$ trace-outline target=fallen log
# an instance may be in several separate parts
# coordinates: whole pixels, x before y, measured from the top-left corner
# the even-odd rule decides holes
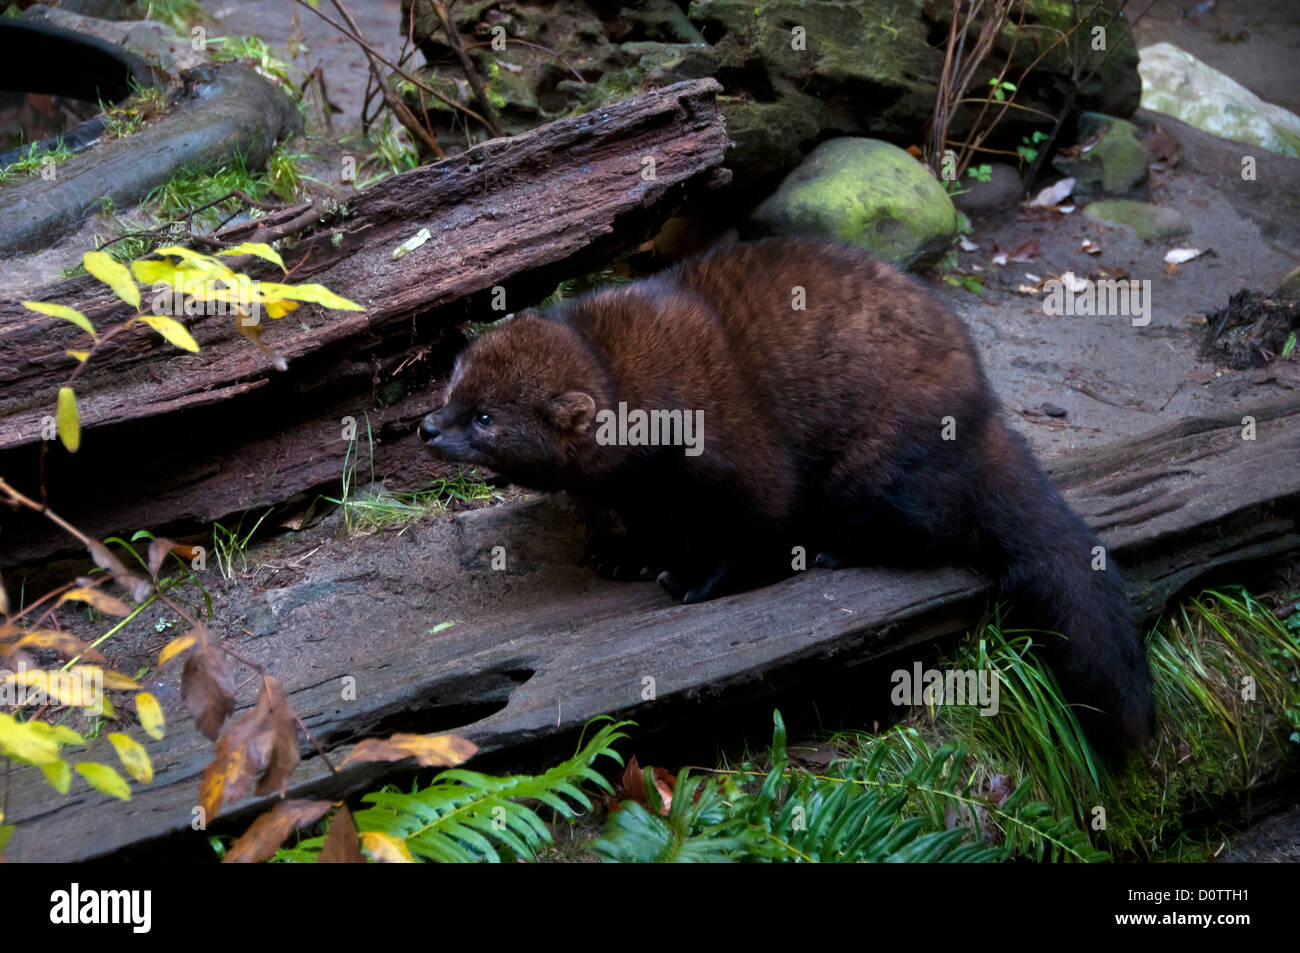
[[[51,505],[93,535],[183,521],[205,522],[338,480],[348,444],[339,438],[341,417],[374,415],[380,428],[406,426],[424,410],[440,352],[458,347],[457,324],[503,316],[488,304],[494,288],[503,288],[508,311],[544,298],[564,277],[587,273],[641,243],[695,190],[715,182],[728,141],[714,98],[720,87],[712,79],[681,83],[511,138],[489,141],[451,159],[383,180],[340,204],[289,209],[222,232],[231,242],[285,237],[282,253],[295,282],[313,281],[366,306],[367,313],[325,312],[310,304],[269,325],[262,338],[288,360],[288,371],[278,372],[238,333],[231,315],[196,316],[188,322],[201,352],[182,355],[145,327],[115,336],[88,364],[76,382],[84,441],[75,458],[53,447],[44,463]],[[76,362],[64,352],[84,346],[85,334],[70,324],[0,301],[0,473],[29,492],[36,492],[43,422]],[[131,312],[91,277],[58,282],[34,297],[79,308],[100,328],[128,317]],[[65,544],[37,522],[16,517],[0,540],[6,561],[35,559]],[[392,252],[426,227],[430,240],[398,258]],[[253,277],[278,280],[279,271],[258,261],[248,269]],[[390,460],[376,460],[378,477],[390,469]]]
[[[398,731],[457,731],[491,754],[570,734],[597,713],[634,717],[646,732],[688,707],[695,719],[709,719],[739,699],[752,699],[785,684],[818,682],[832,672],[890,655],[912,664],[900,651],[973,624],[987,605],[987,581],[967,570],[812,569],[777,585],[695,606],[672,605],[656,586],[606,582],[574,565],[582,544],[575,519],[558,500],[545,499],[418,524],[401,535],[299,542],[258,585],[238,585],[224,592],[220,631],[249,633],[237,650],[269,668],[289,688],[292,703],[336,765],[349,746],[364,737]],[[1143,437],[1068,458],[1051,469],[1066,497],[1091,523],[1130,583],[1135,603],[1146,617],[1203,574],[1300,548],[1300,399],[1209,419],[1190,420]],[[5,854],[8,860],[74,860],[96,857],[168,834],[167,856],[209,856],[208,834],[241,831],[267,800],[241,803],[208,832],[190,831],[199,776],[213,749],[176,707],[165,740],[149,747],[158,770],[152,786],[140,786],[129,804],[85,791],[61,799],[33,768],[12,772],[5,820],[18,826]],[[338,796],[339,790],[314,751],[302,742],[303,757],[289,796]],[[352,792],[373,786],[381,767],[361,765],[342,771],[342,784]],[[177,672],[166,670],[153,692],[174,698]],[[510,553],[507,572],[489,568],[494,545]],[[340,700],[343,676],[356,678],[356,700]],[[1243,439],[1242,416],[1255,418],[1256,439]],[[655,701],[643,700],[646,676],[655,679]],[[890,685],[855,687],[885,697]]]

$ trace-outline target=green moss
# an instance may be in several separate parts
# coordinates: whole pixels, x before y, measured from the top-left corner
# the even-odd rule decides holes
[[[1084,219],[1105,224],[1126,226],[1132,229],[1138,238],[1154,241],[1170,240],[1186,234],[1192,229],[1183,216],[1174,209],[1130,200],[1104,200],[1090,203],[1083,211]]]
[[[834,237],[859,245],[886,261],[910,266],[929,260],[944,250],[957,231],[956,210],[943,188],[922,165],[904,151],[880,140],[845,138],[823,142],[756,212],[754,217],[779,233],[809,233]]]

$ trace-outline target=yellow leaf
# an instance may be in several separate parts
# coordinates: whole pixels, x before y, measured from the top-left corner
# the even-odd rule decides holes
[[[97,333],[88,318],[81,312],[71,307],[47,302],[25,301],[20,303],[25,307],[36,312],[68,320],[97,339]]]
[[[101,713],[106,717],[115,717],[111,702],[104,693],[100,684],[92,675],[97,668],[90,666],[78,666],[72,671],[21,670],[16,673],[10,672],[0,677],[0,685],[11,683],[20,684],[43,693],[57,703]]]
[[[30,727],[40,722],[21,723],[6,713],[0,713],[0,753],[27,763],[39,765],[51,764],[59,760],[58,745],[53,736]]]
[[[158,666],[162,667],[173,658],[184,652],[195,643],[195,637],[191,634],[186,634],[173,639],[161,651],[158,658]]]
[[[99,654],[84,642],[68,633],[45,629],[36,629],[30,631],[13,644],[13,648],[35,647],[54,650],[68,656],[82,655],[86,657],[99,657]]]
[[[164,255],[182,259],[193,266],[192,270],[206,276],[214,275],[222,277],[232,277],[236,274],[225,264],[210,256],[177,246],[169,246],[155,250],[155,254]]]
[[[60,794],[67,794],[71,783],[71,770],[68,764],[60,760],[49,764],[42,765],[41,769],[49,784]]]
[[[139,289],[128,268],[112,259],[107,253],[100,251],[86,253],[83,257],[83,265],[90,274],[108,286],[124,301],[138,309],[140,304],[140,294]]]
[[[119,672],[92,665],[74,665],[68,674],[96,681],[101,678],[104,688],[111,690],[139,691],[141,687],[138,682]]]
[[[364,307],[335,294],[319,284],[307,284],[295,285],[266,282],[259,282],[257,287],[260,294],[265,298],[279,298],[316,303],[328,308],[343,310],[366,311]]]
[[[80,745],[85,743],[84,738],[74,730],[64,725],[51,725],[45,721],[34,720],[28,723],[33,731],[53,739],[60,747],[73,744]]]
[[[362,832],[361,837],[361,846],[376,862],[385,863],[411,863],[415,862],[404,840],[377,832]]]
[[[164,736],[164,715],[160,704],[154,696],[147,692],[140,692],[135,698],[137,713],[142,729],[151,737],[157,740],[162,740]]]
[[[90,352],[77,350],[66,350],[65,353],[83,363],[88,357]]]
[[[294,310],[298,307],[297,303],[292,301],[275,299],[265,302],[265,310],[269,318],[277,319]]]
[[[229,256],[251,254],[272,262],[279,266],[283,271],[287,271],[279,254],[269,244],[246,242],[234,247],[217,252],[222,256]]]
[[[61,441],[67,450],[74,453],[80,448],[80,435],[79,416],[75,393],[71,387],[64,386],[60,388],[57,399],[56,418],[57,431]]]
[[[72,600],[86,602],[101,612],[120,617],[129,616],[133,610],[123,602],[108,594],[96,589],[78,587],[65,592],[58,600],[60,604]]]
[[[143,783],[151,783],[153,779],[153,768],[148,755],[144,748],[132,738],[122,733],[114,732],[107,735],[127,773],[136,780]]]
[[[131,269],[134,275],[139,282],[149,285],[164,284],[175,285],[177,272],[182,275],[182,284],[187,273],[201,279],[203,272],[189,272],[183,264],[164,260],[140,260],[131,262]]]
[[[187,329],[179,322],[172,318],[160,315],[141,315],[137,319],[147,324],[161,335],[170,343],[184,350],[195,353],[199,352],[199,346]]]
[[[76,769],[92,788],[101,792],[128,801],[132,798],[129,784],[114,769],[109,766],[92,762],[83,762],[76,765]]]

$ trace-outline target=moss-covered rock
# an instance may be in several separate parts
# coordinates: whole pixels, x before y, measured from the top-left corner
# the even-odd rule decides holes
[[[1082,212],[1086,220],[1109,225],[1130,227],[1138,238],[1153,241],[1164,241],[1183,236],[1191,231],[1191,227],[1182,214],[1171,208],[1130,200],[1104,200],[1090,203]]]
[[[1137,127],[1126,120],[1091,112],[1083,114],[1078,123],[1077,145],[1054,156],[1052,164],[1065,175],[1074,177],[1076,181],[1074,192],[1076,197],[1085,198],[1095,193],[1118,194],[1126,192],[1145,181],[1147,174],[1147,156],[1137,136]]]
[[[852,242],[888,262],[910,268],[935,259],[951,244],[957,225],[956,209],[941,185],[909,153],[880,140],[844,137],[827,141],[815,149],[752,214],[755,222],[776,234],[814,234]]]
[[[1169,115],[1197,128],[1233,141],[1254,145],[1292,157],[1300,157],[1300,117],[1279,106],[1265,102],[1245,87],[1186,52],[1166,42],[1143,48],[1141,53],[1142,107]]]

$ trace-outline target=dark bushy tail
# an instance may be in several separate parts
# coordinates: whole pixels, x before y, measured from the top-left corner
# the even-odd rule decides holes
[[[1036,462],[1024,441],[998,421],[992,421],[985,435],[980,498],[977,502],[982,552],[995,555],[1001,590],[1020,625],[1037,627],[1064,637],[1047,636],[1047,657],[1066,696],[1098,751],[1112,759],[1148,740],[1155,726],[1152,680],[1142,641],[1116,572],[1107,557],[1105,570],[1094,569],[1094,547],[1101,545],[1082,519],[1067,506]]]

